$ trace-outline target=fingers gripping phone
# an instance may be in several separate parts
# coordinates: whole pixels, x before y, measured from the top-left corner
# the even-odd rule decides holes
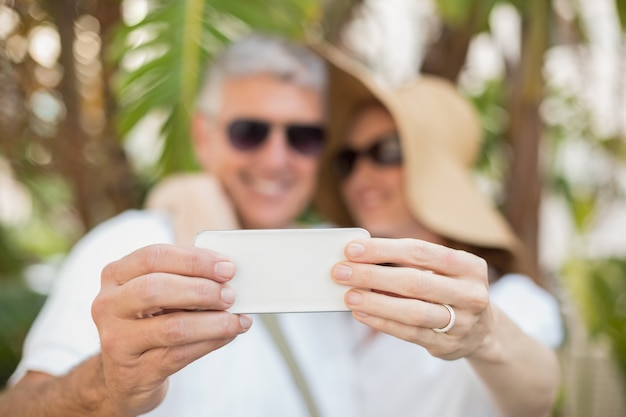
[[[236,274],[228,284],[236,293],[235,302],[228,311],[235,313],[319,312],[328,311],[347,311],[343,298],[348,288],[335,283],[332,279],[330,273],[334,264],[345,259],[344,250],[346,244],[352,240],[370,237],[368,232],[361,228],[317,228],[313,229],[279,229],[212,231],[202,231],[195,237],[194,246],[210,249],[229,257],[236,264]]]

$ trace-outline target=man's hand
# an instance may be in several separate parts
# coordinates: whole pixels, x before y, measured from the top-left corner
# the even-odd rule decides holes
[[[200,357],[223,346],[248,329],[252,322],[250,316],[237,316],[225,311],[234,302],[234,293],[226,284],[234,275],[236,266],[226,258],[212,251],[196,248],[184,248],[168,245],[154,245],[140,249],[121,259],[108,265],[103,271],[101,289],[92,306],[92,314],[100,335],[103,373],[109,397],[116,404],[121,415],[137,415],[155,408],[163,399],[167,390],[168,377]]]

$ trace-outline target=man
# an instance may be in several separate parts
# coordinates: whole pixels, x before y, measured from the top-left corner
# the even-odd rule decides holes
[[[242,375],[231,362],[237,357],[237,346],[224,355],[207,355],[232,341],[251,327],[252,317],[232,315],[224,310],[232,304],[235,296],[225,283],[234,276],[235,266],[221,254],[184,245],[166,245],[182,239],[161,212],[127,212],[100,226],[82,240],[70,254],[54,290],[28,336],[23,359],[10,382],[14,385],[0,397],[0,416],[134,416],[155,410],[148,415],[160,416],[211,415],[232,415],[225,407],[239,408],[244,402],[213,391],[231,376]],[[307,49],[272,37],[253,35],[234,43],[214,63],[199,99],[199,108],[193,123],[194,145],[201,167],[213,177],[206,190],[214,195],[216,211],[234,208],[235,216],[224,218],[215,213],[217,223],[237,223],[246,228],[279,228],[291,225],[307,206],[313,194],[323,140],[324,63]],[[288,373],[274,389],[290,386]],[[275,355],[272,349],[260,348],[259,354]],[[240,398],[256,398],[253,391]]]

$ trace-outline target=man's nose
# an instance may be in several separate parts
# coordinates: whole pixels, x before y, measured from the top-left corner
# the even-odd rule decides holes
[[[273,126],[265,143],[260,150],[259,157],[262,158],[265,165],[275,167],[282,167],[287,163],[290,157],[290,150],[286,133],[285,128],[281,126]]]

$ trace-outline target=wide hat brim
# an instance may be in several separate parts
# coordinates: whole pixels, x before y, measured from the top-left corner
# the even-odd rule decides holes
[[[341,141],[357,108],[364,103],[377,101],[386,107],[397,125],[403,151],[403,163],[406,193],[410,210],[424,225],[440,235],[456,241],[481,247],[504,249],[517,259],[522,246],[504,218],[477,186],[472,173],[472,167],[480,147],[482,132],[477,114],[469,101],[461,95],[453,84],[438,77],[422,75],[410,84],[391,89],[377,84],[368,71],[333,46],[318,43],[312,47],[328,62],[329,80],[329,111],[328,140],[320,171],[320,184],[315,200],[315,207],[324,218],[341,226],[356,226],[342,200],[339,188],[339,178],[334,170],[332,158],[341,147]]]

